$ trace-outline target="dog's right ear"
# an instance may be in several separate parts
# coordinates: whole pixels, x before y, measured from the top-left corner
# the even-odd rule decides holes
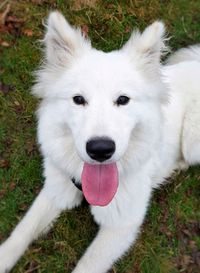
[[[50,13],[47,23],[47,31],[45,36],[44,41],[46,48],[46,58],[47,64],[59,67],[66,67],[72,62],[74,58],[81,55],[86,50],[90,47],[90,41],[85,38],[82,34],[80,29],[76,29],[69,24],[62,15],[62,14],[57,11]]]
[[[167,48],[164,43],[166,39],[165,36],[165,27],[163,23],[159,21],[156,21],[145,29],[141,34],[139,31],[134,31],[131,36],[127,43],[123,46],[122,50],[128,55],[130,59],[132,59],[141,71],[147,72],[147,75],[151,76],[156,77],[160,67],[160,58],[163,53],[167,50]]]
[[[60,72],[69,67],[73,62],[77,58],[82,56],[87,51],[92,48],[91,47],[90,41],[83,36],[80,29],[77,29],[71,26],[59,12],[56,11],[49,14],[46,26],[47,30],[44,40],[45,48],[45,61],[42,65],[40,69],[35,73],[36,78],[36,82],[32,89],[32,93],[37,97],[42,98],[49,97],[53,92],[49,92],[55,80],[57,73],[60,75]]]

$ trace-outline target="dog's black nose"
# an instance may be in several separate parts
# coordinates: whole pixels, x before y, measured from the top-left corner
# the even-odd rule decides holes
[[[86,145],[86,150],[89,156],[93,159],[97,161],[102,162],[108,159],[110,159],[115,151],[115,142],[112,140],[108,138],[94,138],[90,140],[89,140]]]

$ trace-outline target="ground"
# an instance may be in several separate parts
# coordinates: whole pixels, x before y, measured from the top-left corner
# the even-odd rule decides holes
[[[72,24],[81,27],[83,32],[91,37],[93,45],[98,48],[107,51],[118,48],[128,39],[132,28],[138,27],[142,29],[150,23],[157,19],[161,19],[165,22],[170,39],[169,44],[173,50],[188,45],[200,42],[200,1],[194,0],[159,0],[105,1],[95,0],[59,1],[31,0],[7,1],[1,0],[0,5],[0,241],[4,240],[27,210],[42,186],[42,162],[36,142],[36,120],[34,112],[38,101],[30,95],[31,86],[34,81],[33,71],[39,66],[41,54],[41,45],[39,40],[43,37],[44,28],[42,21],[47,15],[50,10],[57,9],[61,10]],[[200,167],[194,167],[185,172],[177,173],[168,181],[169,183],[154,193],[153,199],[140,235],[135,246],[112,268],[111,273],[198,273],[200,269],[200,206],[199,202],[200,192],[199,184],[200,178]],[[80,208],[63,213],[52,230],[47,236],[36,241],[29,249],[12,272],[17,273],[32,272],[37,273],[70,272],[96,233],[97,229],[89,213],[88,205],[84,204]]]

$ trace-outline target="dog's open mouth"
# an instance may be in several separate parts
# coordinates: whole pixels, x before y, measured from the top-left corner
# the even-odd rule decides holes
[[[82,182],[82,187],[83,193],[85,197],[89,204],[97,206],[105,206],[109,204],[111,202],[117,191],[118,185],[118,171],[116,163],[108,164],[104,164],[94,165],[86,163],[84,163],[81,180]]]

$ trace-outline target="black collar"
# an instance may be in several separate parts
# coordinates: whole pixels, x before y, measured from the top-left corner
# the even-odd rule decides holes
[[[77,180],[73,177],[74,178],[71,178],[72,183],[81,191],[82,191],[82,186],[80,182],[79,181],[75,181]]]

